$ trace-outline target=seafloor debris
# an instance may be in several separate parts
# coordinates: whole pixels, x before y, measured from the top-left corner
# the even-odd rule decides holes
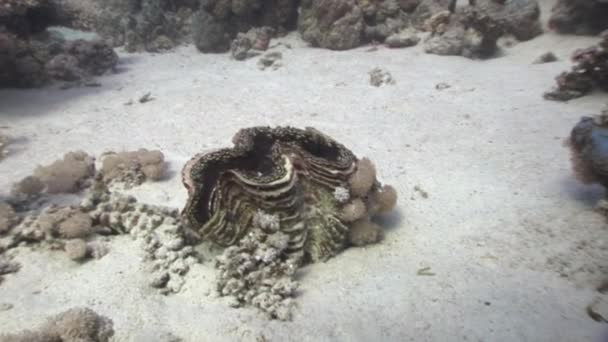
[[[257,55],[268,49],[271,38],[275,35],[275,30],[270,27],[261,27],[259,28],[253,28],[245,33],[238,33],[236,37],[231,44],[231,56],[236,60],[243,60]]]
[[[126,188],[130,188],[134,186],[139,185],[148,180],[156,181],[162,179],[166,168],[163,152],[156,150],[149,151],[145,149],[141,149],[136,151],[129,151],[116,153],[112,152],[106,153],[102,158],[102,163],[101,172],[106,183],[120,182],[124,184]]]
[[[554,30],[560,33],[587,34],[597,34],[604,30],[608,29],[608,2],[601,0],[558,0],[555,4],[551,11],[551,15],[549,21],[549,27]]]
[[[372,86],[379,87],[383,85],[395,84],[396,83],[391,74],[387,71],[380,68],[375,68],[369,72],[370,81],[369,81]]]
[[[151,270],[150,285],[160,289],[161,293],[179,292],[184,283],[184,278],[192,265],[198,263],[199,259],[191,245],[197,238],[196,234],[190,234],[188,229],[184,228],[179,219],[177,210],[169,208],[137,203],[136,199],[108,191],[102,181],[98,181],[89,195],[81,204],[82,209],[89,214],[96,226],[109,229],[113,234],[129,234],[141,242],[146,253],[146,259],[151,262]]]
[[[420,41],[420,37],[416,33],[414,30],[406,29],[399,32],[393,34],[387,37],[385,41],[386,45],[392,48],[396,48],[409,47],[417,45]]]
[[[280,222],[278,216],[267,214],[259,210],[253,218],[249,233],[235,244],[225,249],[223,254],[217,258],[216,266],[219,270],[217,289],[218,293],[223,296],[232,296],[234,300],[233,306],[253,305],[266,313],[272,318],[287,320],[291,318],[291,310],[295,303],[293,299],[298,283],[293,278],[301,261],[301,254],[289,255],[288,250],[290,238],[288,234],[281,232]]]
[[[153,98],[151,92],[147,92],[138,99],[138,102],[142,104],[149,102],[154,100],[154,96]],[[127,103],[128,105],[133,104],[131,103]]]
[[[608,30],[601,34],[601,41],[595,46],[575,51],[572,58],[574,65],[570,71],[561,73],[556,79],[557,84],[556,88],[544,94],[545,99],[561,101],[565,101],[583,96],[590,93],[595,87],[608,92]]]
[[[541,64],[554,62],[558,60],[557,56],[552,52],[547,52],[542,54],[533,61],[533,64]]]
[[[47,322],[35,330],[25,330],[15,334],[0,334],[0,341],[7,342],[41,342],[45,341],[62,342],[74,341],[99,342],[107,342],[114,334],[113,324],[112,320],[104,316],[98,314],[94,311],[88,308],[73,308],[49,318]]]
[[[291,278],[301,263],[323,260],[333,256],[349,245],[362,245],[378,241],[382,235],[380,227],[371,221],[371,217],[391,210],[397,202],[396,190],[377,181],[375,166],[366,158],[359,160],[345,147],[312,127],[305,130],[288,127],[256,127],[240,130],[233,139],[234,147],[195,156],[182,170],[182,180],[190,195],[182,213],[184,223],[206,240],[228,247],[217,263],[221,271],[218,286],[221,295],[234,295],[238,305],[251,304],[277,318],[287,319],[296,285]]]
[[[267,53],[260,57],[260,58],[257,63],[257,65],[260,70],[264,70],[270,67],[273,69],[271,70],[276,70],[282,66],[282,63],[280,62],[282,58],[282,53],[278,51],[273,51]]]

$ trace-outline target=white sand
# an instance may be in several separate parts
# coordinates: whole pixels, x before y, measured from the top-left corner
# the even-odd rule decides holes
[[[115,341],[130,341],[140,333],[170,332],[189,341],[592,341],[605,325],[594,322],[584,312],[604,274],[598,273],[598,265],[608,266],[605,219],[591,209],[603,190],[578,184],[571,175],[568,152],[561,144],[581,115],[598,113],[605,103],[606,95],[596,94],[566,103],[543,101],[541,93],[553,86],[555,74],[570,67],[567,59],[574,48],[592,45],[597,39],[546,35],[506,50],[506,57],[485,61],[423,54],[422,47],[367,52],[368,46],[343,53],[309,48],[294,35],[280,40],[293,44],[293,50],[282,48],[284,66],[276,71],[258,71],[255,59],[237,63],[224,55],[200,55],[191,45],[163,55],[122,54],[121,73],[100,78],[101,88],[17,90],[0,90],[0,126],[19,140],[12,154],[0,163],[0,188],[6,194],[11,183],[29,174],[37,164],[47,164],[69,150],[80,149],[97,155],[109,149],[159,148],[166,154],[174,171],[170,181],[144,185],[133,192],[141,201],[181,207],[187,194],[179,182],[179,169],[189,157],[205,149],[229,146],[232,135],[240,128],[255,125],[314,126],[341,141],[360,156],[370,156],[376,163],[383,181],[395,185],[400,195],[397,213],[385,221],[389,227],[385,241],[372,247],[348,250],[325,263],[306,267],[301,273],[301,291],[293,322],[268,321],[254,309],[231,309],[225,300],[208,295],[215,273],[209,261],[188,272],[184,289],[178,295],[162,296],[148,286],[140,246],[128,236],[114,238],[108,256],[79,266],[60,252],[20,250],[17,259],[24,267],[0,285],[0,302],[14,304],[12,309],[0,312],[0,331],[9,332],[31,327],[51,315],[75,306],[87,306],[113,319],[116,331]],[[370,86],[368,72],[376,66],[389,70],[398,83],[378,88]],[[550,49],[560,58],[560,62],[532,66],[533,59]],[[141,105],[136,99],[150,91],[156,100]],[[430,194],[426,200],[412,189],[418,185]],[[416,275],[422,267],[430,267],[435,276]],[[452,86],[440,91],[434,88],[440,81]],[[132,98],[136,102],[129,107],[123,104]]]

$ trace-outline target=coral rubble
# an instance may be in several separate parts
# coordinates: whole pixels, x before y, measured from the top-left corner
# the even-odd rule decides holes
[[[597,34],[604,30],[608,29],[608,2],[601,0],[558,0],[552,8],[549,23],[550,28],[560,33],[587,34]]]
[[[383,85],[394,84],[396,83],[391,74],[387,71],[383,70],[379,68],[373,68],[369,73],[370,79],[370,83],[372,86],[379,87]]]
[[[9,342],[52,341],[62,342],[75,341],[100,342],[107,342],[114,334],[113,324],[112,320],[95,312],[88,308],[73,308],[54,316],[50,317],[45,324],[35,330],[25,330],[16,334],[0,334],[0,341]]]
[[[296,285],[284,279],[290,279],[299,264],[324,260],[333,256],[349,245],[362,245],[378,241],[382,235],[380,228],[369,219],[374,216],[391,210],[396,203],[396,192],[392,187],[379,183],[374,165],[366,158],[360,160],[344,146],[313,128],[303,130],[290,127],[254,127],[240,130],[233,138],[234,147],[196,156],[187,163],[182,172],[182,180],[189,193],[188,200],[182,212],[182,220],[187,227],[197,232],[203,239],[227,247],[218,265],[221,271],[219,286],[220,294],[234,296],[241,303],[252,304],[278,318],[289,317],[284,309],[290,306],[288,298],[294,294]],[[276,289],[271,284],[283,284]]]
[[[556,80],[557,84],[556,88],[544,94],[545,98],[551,100],[565,101],[583,96],[590,93],[595,87],[608,92],[608,30],[601,34],[601,41],[595,46],[575,51],[572,57],[574,64],[570,72],[564,72],[557,76]]]

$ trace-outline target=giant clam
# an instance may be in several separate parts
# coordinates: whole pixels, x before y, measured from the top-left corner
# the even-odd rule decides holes
[[[312,261],[322,260],[334,255],[348,244],[362,244],[352,239],[363,234],[351,231],[351,227],[368,227],[373,230],[379,228],[368,219],[373,215],[391,209],[397,200],[395,190],[389,186],[383,186],[376,180],[374,167],[368,159],[359,160],[349,149],[314,128],[301,129],[290,127],[253,127],[240,130],[233,138],[234,147],[197,155],[188,162],[182,172],[182,180],[190,195],[182,212],[183,222],[203,238],[224,246],[234,245],[250,231],[256,213],[263,212],[279,217],[281,231],[290,236],[288,253],[298,253]],[[374,236],[373,240],[380,236],[378,231]]]

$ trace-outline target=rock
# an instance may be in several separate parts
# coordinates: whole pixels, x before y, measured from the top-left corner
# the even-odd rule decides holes
[[[165,287],[165,286],[169,280],[170,277],[168,272],[164,271],[161,271],[152,275],[152,277],[150,281],[150,286],[151,286],[155,288],[161,288]]]
[[[550,52],[545,52],[547,53],[544,53],[538,57],[533,61],[533,64],[540,64],[554,62],[558,60],[554,53]]]
[[[428,53],[447,56],[448,55],[461,55],[463,51],[464,47],[465,31],[463,27],[459,25],[454,25],[443,34],[429,37],[425,42],[424,47],[424,51]]]
[[[102,41],[88,41],[79,39],[66,43],[65,48],[64,47],[66,53],[75,57],[78,61],[78,65],[86,74],[98,76],[114,69],[118,61],[118,56],[109,45]]]
[[[395,82],[391,75],[388,71],[383,70],[379,68],[374,68],[373,70],[369,72],[370,79],[370,83],[372,86],[379,87],[386,84],[395,84]]]
[[[504,33],[511,34],[521,41],[529,40],[541,34],[542,30],[540,19],[540,8],[537,0],[503,0],[499,1],[493,0],[475,0],[475,5],[470,7],[475,9],[479,14],[487,16],[498,25]]]
[[[270,52],[265,54],[259,59],[257,64],[259,69],[261,70],[265,70],[266,68],[270,67],[274,70],[278,69],[278,68],[283,65],[279,62],[282,58],[282,53],[277,51],[273,52]]]
[[[564,34],[570,33],[577,34],[597,34],[604,30],[608,29],[608,2],[601,0],[558,0],[553,7],[551,11],[551,15],[548,24],[551,29]]]
[[[262,51],[268,50],[270,40],[274,34],[274,29],[267,27],[262,27],[260,28],[254,28],[245,33],[238,33],[236,38],[231,42],[231,55],[236,60],[244,60],[250,57],[257,55]]]
[[[544,94],[545,98],[551,100],[565,101],[586,95],[596,87],[604,91],[608,91],[608,30],[601,35],[602,39],[598,45],[575,51],[572,57],[574,64],[570,71],[561,73],[556,79],[557,86],[552,90]]]
[[[64,249],[66,253],[69,258],[75,261],[79,261],[84,259],[87,257],[88,251],[86,243],[81,239],[74,239],[72,240],[68,240],[65,244]]]
[[[71,55],[67,54],[59,54],[46,63],[45,67],[48,74],[53,78],[58,80],[67,81],[75,81],[83,79],[84,71],[78,67],[79,62],[77,58]]]
[[[413,13],[411,18],[412,26],[420,30],[424,30],[426,21],[438,13],[447,11],[452,13],[451,9],[453,0],[422,0]]]
[[[397,48],[408,47],[417,45],[420,40],[420,36],[419,38],[414,31],[410,30],[405,30],[398,33],[393,34],[385,40],[385,44],[392,48]]]
[[[193,37],[194,43],[198,50],[205,53],[214,52],[226,52],[229,48],[230,40],[230,36],[224,23],[216,19],[204,10],[199,10],[193,17],[192,25]]]
[[[363,13],[354,0],[302,0],[300,14],[298,20],[298,29],[301,34],[303,39],[315,46],[336,50],[344,50],[353,48],[362,44],[363,38],[364,22]]]

